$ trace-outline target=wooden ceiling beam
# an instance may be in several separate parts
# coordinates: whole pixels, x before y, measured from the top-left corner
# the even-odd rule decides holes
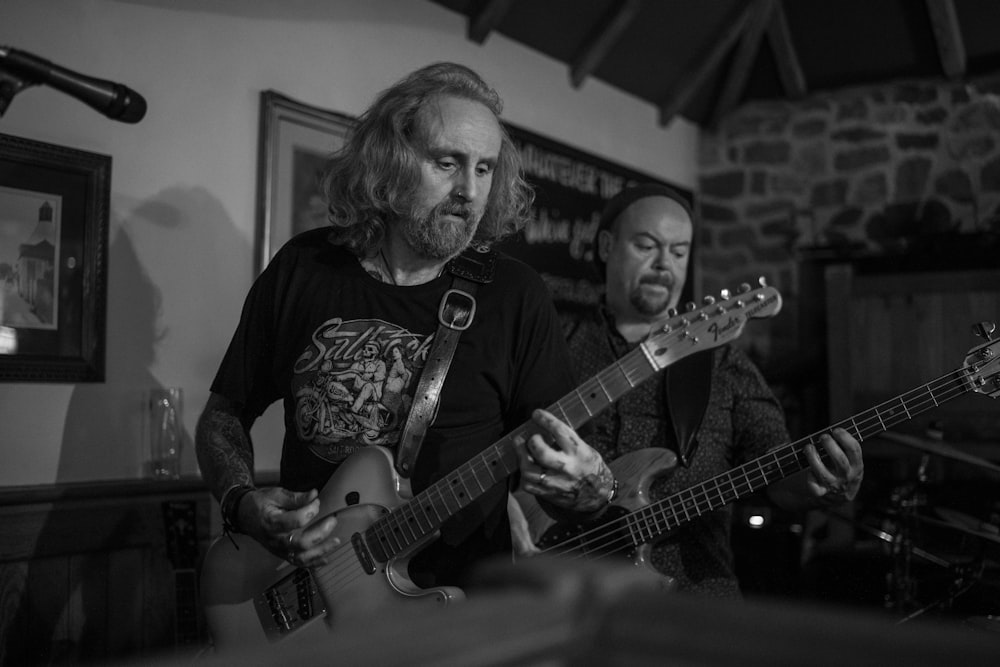
[[[586,41],[578,56],[573,60],[570,70],[571,85],[578,89],[583,82],[603,61],[619,40],[638,14],[642,4],[642,0],[621,0],[602,19],[598,28]]]
[[[769,42],[776,60],[780,80],[787,96],[792,99],[801,99],[807,94],[807,86],[804,74],[793,42],[782,2],[779,0],[774,6],[767,32]]]
[[[659,123],[662,127],[668,125],[676,114],[685,107],[688,101],[735,43],[742,33],[750,17],[753,7],[744,6],[741,1],[734,5],[733,11],[724,23],[717,36],[708,43],[714,44],[704,56],[695,60],[695,65],[663,97],[661,102],[657,105],[659,109]]]
[[[960,25],[958,19],[953,0],[926,0],[926,6],[935,37],[938,53],[945,75],[952,80],[960,78],[966,73],[966,53]]]
[[[489,35],[501,22],[513,4],[515,0],[488,0],[479,13],[469,18],[468,25],[468,38],[479,44],[483,44]]]
[[[746,87],[748,74],[759,52],[764,32],[769,22],[776,0],[754,0],[751,6],[751,14],[743,31],[736,54],[730,66],[718,100],[710,115],[709,126],[716,127],[721,119],[738,105],[740,98]]]

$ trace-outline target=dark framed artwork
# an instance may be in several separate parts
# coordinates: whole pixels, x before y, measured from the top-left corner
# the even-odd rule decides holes
[[[559,309],[585,307],[597,300],[603,280],[594,267],[592,241],[605,203],[624,188],[637,183],[658,183],[675,189],[695,207],[697,203],[691,190],[574,148],[506,122],[506,128],[521,155],[525,179],[535,191],[531,222],[516,236],[503,242],[501,249],[533,266],[546,282]],[[681,297],[681,303],[689,301],[697,290],[696,262],[693,254],[688,266],[688,275]]]
[[[258,158],[256,274],[260,273],[280,247],[297,233],[327,224],[325,207],[319,188],[321,172],[328,157],[343,145],[348,132],[356,122],[350,116],[301,103],[273,90],[261,92]]]
[[[0,381],[37,382],[99,382],[104,381],[107,292],[107,261],[112,157],[0,133]]]

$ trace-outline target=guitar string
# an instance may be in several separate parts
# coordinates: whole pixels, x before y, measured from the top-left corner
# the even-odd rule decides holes
[[[408,502],[376,521],[364,531],[374,536],[382,547],[394,546],[396,552],[388,557],[388,561],[429,534],[452,514],[443,489],[449,484],[461,483],[465,490],[465,500],[457,500],[459,510],[504,478],[513,473],[504,466],[506,475],[498,479],[493,476],[494,460],[481,455],[464,465]],[[627,391],[637,386],[632,374],[642,375],[641,380],[661,369],[655,367],[642,346],[589,380],[548,409],[552,412],[560,411],[565,418],[582,407],[586,412],[580,419],[588,419],[596,414],[583,396],[597,397],[598,389],[606,397],[598,412],[614,401],[607,386],[616,386],[617,372],[623,376],[628,385]],[[757,302],[753,292],[716,305],[712,304],[694,313],[681,315],[668,322],[669,330],[657,335],[665,338],[657,344],[664,350],[671,338],[691,337],[689,326],[695,324],[703,324],[713,319],[704,312],[713,307],[718,316]],[[345,562],[360,565],[355,554],[353,544],[345,543],[338,549],[333,561],[313,569],[311,576],[326,588],[336,589],[352,582],[364,573],[362,567],[343,568]],[[420,525],[420,516],[412,509],[419,504],[434,511],[437,523],[431,520],[427,528]],[[399,519],[403,516],[411,525],[409,542],[400,547],[397,538],[403,525]],[[511,435],[520,434],[527,427],[523,427],[492,447],[497,455],[496,460],[503,464],[504,456],[498,445],[510,441]],[[470,493],[465,481],[470,473],[479,489],[479,494]],[[485,472],[492,483],[483,488],[477,472]],[[443,519],[438,513],[438,503],[431,498],[436,494],[446,514]],[[708,349],[721,345],[725,341],[716,338]],[[414,533],[412,525],[414,519],[421,534]],[[429,502],[416,503],[424,495]],[[692,349],[681,356],[685,356],[699,350]],[[390,536],[396,545],[389,544]],[[571,424],[577,420],[567,419]],[[697,338],[692,338],[697,345]]]
[[[828,428],[772,451],[729,472],[718,475],[687,490],[678,492],[608,523],[599,525],[541,551],[568,555],[574,558],[589,556],[596,559],[635,547],[633,527],[643,528],[640,524],[649,521],[659,513],[664,527],[659,534],[672,529],[712,508],[712,491],[724,505],[738,498],[742,492],[751,491],[768,478],[768,472],[759,465],[762,460],[772,458],[781,472],[788,463],[795,463],[795,472],[807,467],[802,454],[802,445],[810,443],[817,444],[818,439]],[[972,390],[961,368],[946,374],[928,383],[882,403],[873,408],[836,423],[831,428],[841,427],[849,430],[852,425],[859,440],[887,430],[890,426],[912,419],[911,408],[919,414]],[[929,396],[909,406],[904,402],[907,396],[924,394],[928,392]],[[749,484],[738,490],[732,480],[740,472]],[[932,386],[936,383],[938,391],[956,384],[953,394],[945,391],[935,396]],[[726,500],[727,491],[723,491],[724,480],[736,493],[732,499]],[[678,517],[683,512],[685,517],[676,519],[673,526],[667,523],[670,516]],[[893,406],[895,412],[886,411],[884,416],[880,413],[884,406]],[[858,418],[868,431],[862,438],[862,428],[858,422]],[[689,502],[678,500],[685,496],[692,496]],[[595,555],[587,552],[588,548],[600,551]],[[907,413],[907,418],[899,418],[900,413]],[[828,461],[826,454],[822,451],[821,458]],[[707,502],[707,507],[702,507],[701,502]],[[756,467],[756,474],[749,474]],[[665,512],[667,505],[671,511]]]
[[[397,552],[421,539],[443,522],[438,510],[442,505],[445,512],[445,520],[450,514],[448,499],[442,488],[460,482],[466,489],[468,498],[472,496],[463,480],[471,475],[480,489],[480,494],[500,481],[493,476],[491,458],[480,456],[462,466],[406,504],[373,524],[372,532],[381,544],[394,544]],[[594,413],[584,396],[589,396],[591,401],[600,394],[604,394],[602,409],[611,403],[607,388],[623,382],[616,377],[623,375],[630,389],[637,384],[630,378],[651,366],[641,351],[637,349],[614,365],[583,383],[579,388],[549,408],[552,413],[560,412],[565,416],[582,408],[591,417]],[[424,517],[430,518],[426,509],[431,509],[435,515],[426,529],[422,526],[415,507],[424,507]],[[412,533],[407,544],[399,546],[397,534],[402,526]],[[503,439],[508,441],[534,427],[528,423]],[[418,528],[424,534],[412,534],[413,528],[402,523],[401,519],[411,522],[414,517]],[[484,471],[492,483],[484,488],[478,477]],[[424,495],[430,502],[416,502]],[[496,451],[498,460],[503,458],[502,452]],[[505,471],[504,479],[514,471]]]

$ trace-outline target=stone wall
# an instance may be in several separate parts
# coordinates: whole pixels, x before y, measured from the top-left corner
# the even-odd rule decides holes
[[[1000,234],[1000,75],[967,84],[900,82],[887,86],[845,90],[795,103],[753,103],[727,118],[716,132],[703,134],[700,155],[701,230],[698,238],[702,293],[707,294],[762,274],[794,297],[799,259],[825,252],[853,257],[913,253],[932,240],[938,249],[942,239]]]
[[[756,103],[742,107],[713,132],[704,132],[700,149],[699,197],[701,221],[696,240],[696,294],[713,295],[762,276],[781,291],[786,306],[774,319],[749,323],[739,342],[758,363],[786,406],[793,431],[827,423],[823,410],[827,389],[825,298],[822,267],[826,261],[894,263],[895,269],[1000,268],[1000,75],[965,84],[903,81],[879,87],[848,89],[792,103]]]

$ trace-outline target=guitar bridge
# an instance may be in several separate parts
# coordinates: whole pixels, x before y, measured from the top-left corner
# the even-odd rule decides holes
[[[296,568],[293,572],[267,588],[259,595],[254,598],[254,605],[264,631],[270,641],[274,641],[298,629],[307,622],[326,613],[325,605],[314,582],[310,571],[303,568]]]

